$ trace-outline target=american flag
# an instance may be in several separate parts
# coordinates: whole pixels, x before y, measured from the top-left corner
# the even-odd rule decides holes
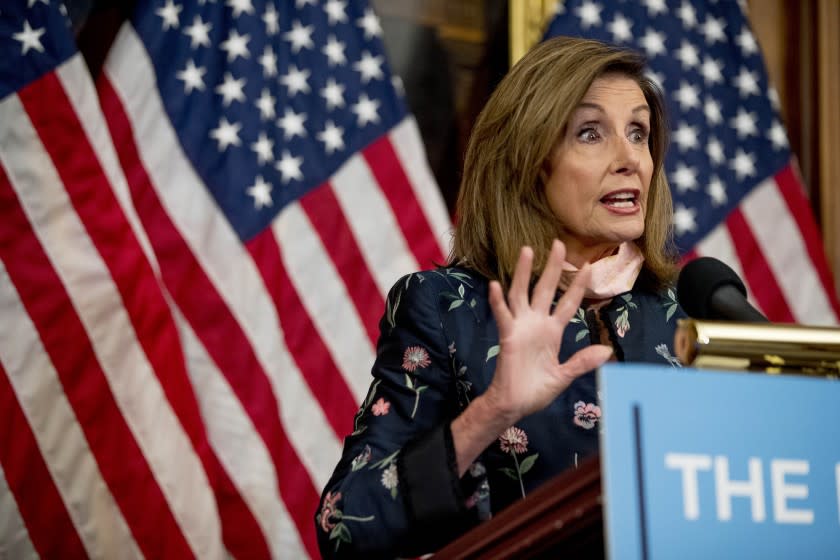
[[[379,21],[366,2],[334,0],[156,0],[138,3],[137,13],[120,30],[96,85],[75,46],[62,6],[55,0],[15,0],[0,7],[0,407],[0,557],[104,557],[318,557],[313,525],[318,496],[339,457],[342,438],[351,431],[352,418],[367,389],[385,293],[399,276],[445,259],[450,220],[425,160],[420,137],[385,60]]]
[[[697,256],[714,256],[728,263],[746,282],[750,298],[772,321],[837,325],[840,311],[820,237],[790,151],[787,136],[779,115],[777,96],[768,81],[761,54],[744,13],[745,3],[734,0],[569,0],[561,3],[546,35],[583,36],[639,50],[648,57],[650,74],[666,94],[672,134],[666,169],[674,200],[674,223],[677,243],[687,260]]]

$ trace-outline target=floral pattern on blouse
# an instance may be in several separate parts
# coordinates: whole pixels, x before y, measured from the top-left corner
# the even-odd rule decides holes
[[[600,406],[590,403],[584,403],[583,401],[579,401],[574,404],[574,415],[573,420],[574,424],[585,429],[589,430],[595,427],[601,417],[601,410]]]

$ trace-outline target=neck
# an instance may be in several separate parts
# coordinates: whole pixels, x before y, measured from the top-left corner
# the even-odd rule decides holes
[[[593,263],[603,258],[616,254],[619,248],[619,243],[608,243],[596,245],[584,245],[573,240],[565,241],[566,247],[566,255],[565,260],[579,269],[586,263]]]

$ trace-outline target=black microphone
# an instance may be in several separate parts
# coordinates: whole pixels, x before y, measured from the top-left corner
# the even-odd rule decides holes
[[[739,322],[768,322],[767,318],[752,306],[746,299],[746,288],[736,273],[728,266],[719,260],[709,257],[701,257],[686,264],[680,272],[677,285],[677,299],[688,315],[696,319],[717,320],[727,320]]]

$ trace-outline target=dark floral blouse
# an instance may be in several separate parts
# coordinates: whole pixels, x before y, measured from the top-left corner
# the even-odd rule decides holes
[[[475,397],[486,390],[492,378],[499,349],[497,327],[489,305],[487,279],[467,269],[453,267],[411,274],[397,281],[387,299],[370,389],[355,419],[354,431],[345,441],[343,455],[323,493],[315,525],[324,558],[369,558],[411,556],[433,551],[598,449],[598,424],[602,414],[593,371],[581,376],[546,409],[522,419],[507,430],[474,462],[465,477],[458,479],[449,424]],[[632,291],[617,296],[597,311],[580,308],[564,332],[560,356],[562,362],[583,347],[598,342],[605,325],[619,361],[680,364],[672,353],[676,319],[684,316],[671,289],[656,293],[642,289],[638,284]]]

